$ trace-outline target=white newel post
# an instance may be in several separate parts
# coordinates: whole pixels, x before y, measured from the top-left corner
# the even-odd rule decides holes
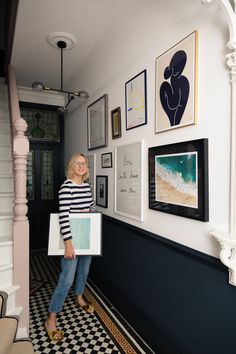
[[[230,189],[229,212],[229,227],[228,231],[215,230],[210,233],[220,244],[221,248],[220,257],[221,262],[229,268],[229,284],[236,286],[236,209],[236,134],[236,15],[235,11],[236,5],[236,1],[234,1],[234,6],[232,6],[229,0],[202,0],[203,3],[210,3],[214,1],[221,7],[226,18],[229,29],[229,40],[226,46],[233,51],[225,56],[230,73],[231,87],[231,123],[230,162]]]
[[[27,206],[26,192],[27,170],[27,158],[29,151],[29,143],[28,139],[25,135],[27,128],[27,123],[20,117],[20,113],[15,72],[14,67],[10,65],[8,73],[9,85],[9,94],[13,131],[13,154],[14,176],[14,186],[15,192],[14,209],[14,220],[13,233],[14,249],[13,253],[14,267],[14,284],[20,285],[20,289],[18,291],[16,301],[17,306],[24,307],[20,318],[20,326],[28,328],[29,324],[29,224],[27,216],[28,207]]]

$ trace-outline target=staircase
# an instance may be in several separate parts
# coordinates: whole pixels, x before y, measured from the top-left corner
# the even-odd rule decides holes
[[[16,334],[18,327],[18,316],[10,316],[6,314],[6,309],[8,301],[8,296],[6,292],[0,291],[0,354],[34,354],[33,346],[29,338],[16,339]]]
[[[14,191],[14,187],[12,159],[12,152],[10,130],[10,120],[8,102],[8,94],[7,87],[2,79],[0,79],[0,291],[4,291],[8,294],[8,298],[6,310],[6,315],[15,315],[20,316],[23,307],[16,307],[16,293],[20,286],[14,285],[13,274],[13,211]],[[19,329],[17,333],[17,337],[24,337],[28,335],[26,329]]]

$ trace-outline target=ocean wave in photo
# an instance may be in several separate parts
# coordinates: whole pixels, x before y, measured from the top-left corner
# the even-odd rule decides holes
[[[196,165],[197,157],[195,153],[185,154],[165,156],[164,157],[156,156],[156,176],[173,187],[179,192],[189,194],[196,197],[197,195],[197,186]]]

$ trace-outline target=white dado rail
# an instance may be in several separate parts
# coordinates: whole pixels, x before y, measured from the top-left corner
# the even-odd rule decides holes
[[[221,262],[229,268],[229,283],[236,286],[236,220],[236,145],[236,11],[236,0],[233,7],[229,0],[202,0],[202,3],[206,4],[214,2],[220,6],[226,18],[229,30],[229,40],[226,46],[232,51],[225,56],[230,73],[231,85],[231,137],[230,178],[229,224],[229,231],[225,232],[217,230],[210,232],[210,236],[212,236],[219,242],[221,247],[220,258]]]

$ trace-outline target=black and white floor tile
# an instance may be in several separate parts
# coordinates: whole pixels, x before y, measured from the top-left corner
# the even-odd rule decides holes
[[[87,314],[75,304],[75,299],[71,290],[69,294],[62,311],[58,316],[57,322],[58,328],[63,329],[65,333],[64,339],[61,343],[57,343],[50,341],[44,328],[44,324],[47,313],[47,307],[58,277],[59,271],[59,257],[48,257],[45,251],[31,252],[30,259],[30,275],[31,283],[30,287],[31,291],[30,298],[30,335],[34,348],[36,354],[47,353],[51,354],[60,353],[70,354],[85,353],[109,353],[113,354],[120,353],[137,354],[141,353],[150,354],[154,353],[140,337],[134,331],[89,279],[85,293],[86,298],[93,303],[95,310],[94,314]]]

